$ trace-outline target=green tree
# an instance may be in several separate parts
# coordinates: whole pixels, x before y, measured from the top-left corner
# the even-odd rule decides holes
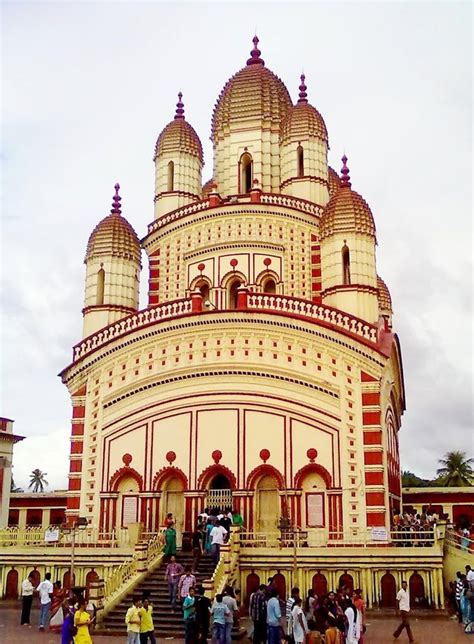
[[[406,470],[402,472],[402,487],[425,487],[430,485],[430,482],[426,480],[419,477],[410,471]]]
[[[472,486],[474,482],[474,472],[471,464],[474,462],[474,458],[467,458],[466,452],[458,451],[447,452],[445,457],[438,460],[442,467],[437,469],[438,481],[439,485],[446,486],[452,486],[463,487]]]
[[[43,492],[45,486],[49,485],[48,481],[44,478],[48,473],[43,473],[40,469],[36,468],[32,472],[30,476],[30,482],[28,488],[35,492]]]

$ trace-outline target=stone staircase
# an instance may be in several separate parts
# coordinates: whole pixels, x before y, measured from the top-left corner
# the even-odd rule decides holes
[[[125,617],[127,609],[131,606],[133,597],[142,595],[143,591],[150,591],[150,600],[153,605],[153,616],[156,636],[162,638],[175,638],[182,639],[184,635],[184,630],[182,610],[177,606],[175,614],[172,612],[168,599],[168,590],[167,583],[164,578],[166,562],[152,572],[128,594],[124,598],[120,603],[107,614],[100,628],[95,631],[102,634],[117,635],[126,636]],[[195,574],[198,585],[206,579],[211,578],[214,571],[214,565],[210,556],[203,555]],[[184,567],[192,564],[192,553],[177,553],[177,561]]]

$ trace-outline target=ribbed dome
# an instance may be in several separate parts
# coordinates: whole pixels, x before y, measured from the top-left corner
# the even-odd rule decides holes
[[[392,312],[392,302],[390,293],[385,283],[381,277],[377,275],[377,284],[378,300],[379,306],[382,311],[385,310]]]
[[[329,166],[328,169],[329,194],[331,198],[340,188],[341,186],[341,180],[338,174],[333,168]]]
[[[117,183],[115,187],[116,192],[114,197],[113,206],[110,214],[99,222],[90,236],[88,241],[85,259],[86,262],[93,257],[119,257],[133,260],[141,265],[141,249],[139,240],[131,224],[121,215],[120,202],[121,198],[118,193],[120,187]]]
[[[215,106],[212,118],[212,138],[215,139],[216,135],[232,123],[255,119],[264,119],[273,123],[279,125],[293,105],[286,86],[275,74],[265,67],[264,61],[260,57],[260,51],[257,47],[259,38],[255,37],[253,50],[246,66],[235,74],[226,84],[220,94]]]
[[[291,138],[305,139],[309,136],[314,136],[328,143],[328,135],[326,126],[323,118],[316,108],[308,103],[305,82],[305,76],[301,74],[301,83],[299,89],[299,98],[297,103],[288,113],[282,122],[281,127],[281,142],[284,143]]]
[[[372,213],[369,206],[362,196],[352,190],[349,175],[349,171],[346,165],[347,158],[344,155],[343,162],[342,176],[340,189],[336,193],[332,195],[328,203],[325,208],[320,220],[319,235],[321,239],[333,234],[355,232],[364,233],[375,237],[376,230]]]
[[[203,150],[201,142],[195,130],[184,118],[184,104],[181,102],[182,96],[181,92],[178,95],[179,100],[177,104],[176,114],[173,121],[167,124],[158,137],[155,147],[155,151],[153,160],[155,161],[156,157],[164,153],[172,153],[185,152],[198,158],[203,165]]]

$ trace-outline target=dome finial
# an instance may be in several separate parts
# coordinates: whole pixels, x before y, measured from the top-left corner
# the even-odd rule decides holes
[[[346,164],[348,160],[344,152],[344,154],[342,158],[343,166],[341,170],[341,187],[351,187],[350,175],[349,174],[349,169]]]
[[[113,201],[112,205],[111,214],[114,214],[121,215],[121,198],[119,194],[120,187],[119,183],[116,183],[114,187],[115,189],[115,193],[113,197]]]
[[[251,65],[258,64],[264,65],[264,61],[260,58],[261,52],[258,48],[259,39],[258,38],[256,34],[253,39],[253,42],[254,46],[250,53],[251,53],[251,57],[247,60],[247,66]]]
[[[184,120],[184,105],[182,101],[182,92],[178,92],[178,102],[176,105],[176,113],[174,119],[177,120]]]
[[[299,95],[298,104],[307,103],[308,103],[307,96],[307,87],[305,83],[305,76],[303,72],[300,77],[301,85],[300,83],[299,90]]]

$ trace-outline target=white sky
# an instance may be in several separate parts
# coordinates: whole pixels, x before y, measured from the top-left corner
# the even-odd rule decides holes
[[[391,290],[404,361],[407,407],[400,436],[403,467],[424,476],[433,476],[439,457],[452,448],[473,452],[472,367],[472,11],[470,3],[202,3],[2,3],[2,31],[2,369],[0,415],[15,419],[15,431],[29,438],[15,447],[14,478],[22,486],[35,466],[47,472],[51,488],[66,486],[71,412],[67,391],[56,375],[71,360],[71,346],[80,339],[84,272],[83,259],[88,237],[96,223],[109,212],[114,182],[122,184],[123,212],[142,237],[153,216],[153,149],[157,135],[174,114],[177,91],[183,90],[186,115],[202,139],[206,157],[204,180],[212,176],[210,121],[213,105],[226,80],[246,63],[256,27],[265,64],[283,79],[295,100],[302,68],[306,74],[309,99],[323,114],[330,134],[330,162],[338,171],[343,150],[347,152],[353,185],[371,204],[378,230],[378,270]]]

